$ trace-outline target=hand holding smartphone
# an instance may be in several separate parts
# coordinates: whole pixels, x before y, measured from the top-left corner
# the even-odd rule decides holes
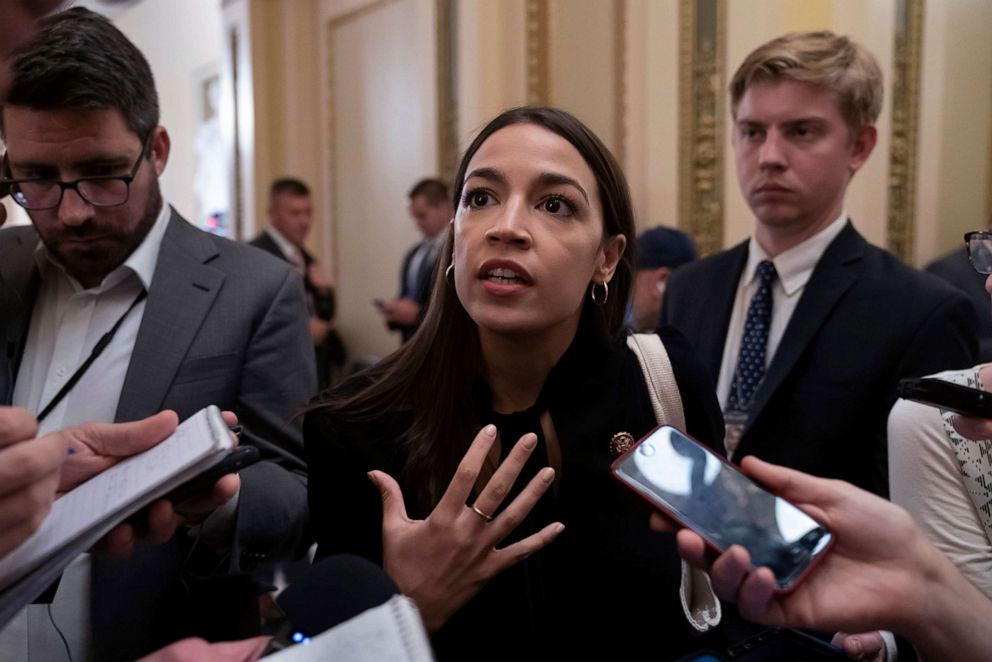
[[[663,426],[651,432],[612,464],[612,473],[617,479],[682,525],[698,533],[709,546],[721,553],[736,543],[747,549],[755,567],[767,566],[774,572],[778,591],[790,591],[826,552],[833,542],[832,534],[796,506],[762,488],[724,459],[673,427]]]

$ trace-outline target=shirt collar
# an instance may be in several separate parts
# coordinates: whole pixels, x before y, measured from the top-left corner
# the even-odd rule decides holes
[[[298,250],[285,236],[274,227],[270,225],[265,229],[266,233],[270,236],[287,259],[290,259],[297,254]]]
[[[95,290],[102,291],[114,286],[126,277],[128,273],[132,273],[138,277],[146,291],[150,289],[160,251],[163,238],[171,216],[171,207],[163,197],[161,209],[152,227],[141,243],[128,257],[123,263],[106,276]],[[47,274],[48,270],[53,267],[57,269],[67,277],[75,291],[83,291],[83,288],[48,251],[43,242],[39,242],[35,252],[35,260],[43,279]]]
[[[817,263],[827,248],[843,229],[848,218],[845,211],[829,225],[812,237],[771,259],[775,267],[778,278],[786,294],[790,297],[806,285]],[[748,258],[744,273],[744,284],[750,284],[755,277],[758,264],[769,258],[753,236],[749,239]]]
[[[447,236],[447,232],[443,231],[432,237],[427,240],[432,243],[433,249],[440,249],[443,245],[445,241]]]

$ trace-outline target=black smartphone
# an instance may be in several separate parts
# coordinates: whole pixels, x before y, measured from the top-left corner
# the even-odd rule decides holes
[[[253,446],[239,446],[232,449],[219,461],[206,470],[179,486],[163,497],[174,504],[178,504],[209,491],[218,480],[228,474],[237,473],[241,470],[256,463],[260,458],[259,449]]]
[[[900,397],[972,417],[987,418],[992,418],[992,393],[948,382],[934,378],[921,378],[919,379],[904,379],[900,381],[898,391]]]
[[[800,630],[774,627],[764,630],[733,645],[728,648],[726,659],[735,662],[757,662],[769,660],[801,660],[805,662],[828,662],[848,659],[843,650],[825,641]]]
[[[791,503],[765,490],[724,459],[673,427],[661,425],[612,463],[612,472],[615,477],[682,525],[698,533],[710,547],[721,553],[736,543],[749,551],[754,567],[768,566],[775,574],[777,590],[785,592],[792,589],[833,544],[833,536],[829,531]]]

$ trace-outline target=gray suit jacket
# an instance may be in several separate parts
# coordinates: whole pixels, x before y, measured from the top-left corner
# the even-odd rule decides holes
[[[164,238],[116,414],[116,421],[138,420],[163,409],[174,409],[183,420],[208,404],[235,411],[246,430],[241,442],[259,446],[263,460],[242,472],[234,541],[229,553],[217,554],[181,531],[169,544],[140,548],[133,558],[123,562],[95,561],[93,571],[93,632],[99,660],[135,657],[186,634],[229,638],[249,632],[255,606],[250,571],[261,562],[300,555],[310,542],[306,501],[306,471],[299,423],[292,418],[315,394],[315,376],[301,279],[287,264],[252,248],[196,230],[173,210]],[[39,239],[32,226],[0,230],[0,385],[0,400],[9,404],[39,283],[33,255]]]

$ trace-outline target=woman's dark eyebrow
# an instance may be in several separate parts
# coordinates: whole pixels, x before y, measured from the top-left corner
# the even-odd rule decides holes
[[[494,168],[486,167],[482,167],[474,170],[466,175],[465,180],[473,178],[479,178],[489,180],[501,184],[506,185],[508,181],[505,175],[500,171]]]
[[[587,194],[583,187],[575,180],[567,176],[555,173],[543,173],[537,177],[538,183],[544,186],[566,185],[575,188],[582,196],[585,200],[589,205],[589,199]]]
[[[542,173],[537,178],[537,183],[541,186],[552,186],[565,185],[575,188],[589,205],[589,199],[587,194],[583,187],[575,180],[567,176],[555,173]],[[466,181],[472,178],[480,178],[495,182],[500,184],[507,185],[508,181],[504,173],[494,168],[484,167],[472,171],[465,178]]]

